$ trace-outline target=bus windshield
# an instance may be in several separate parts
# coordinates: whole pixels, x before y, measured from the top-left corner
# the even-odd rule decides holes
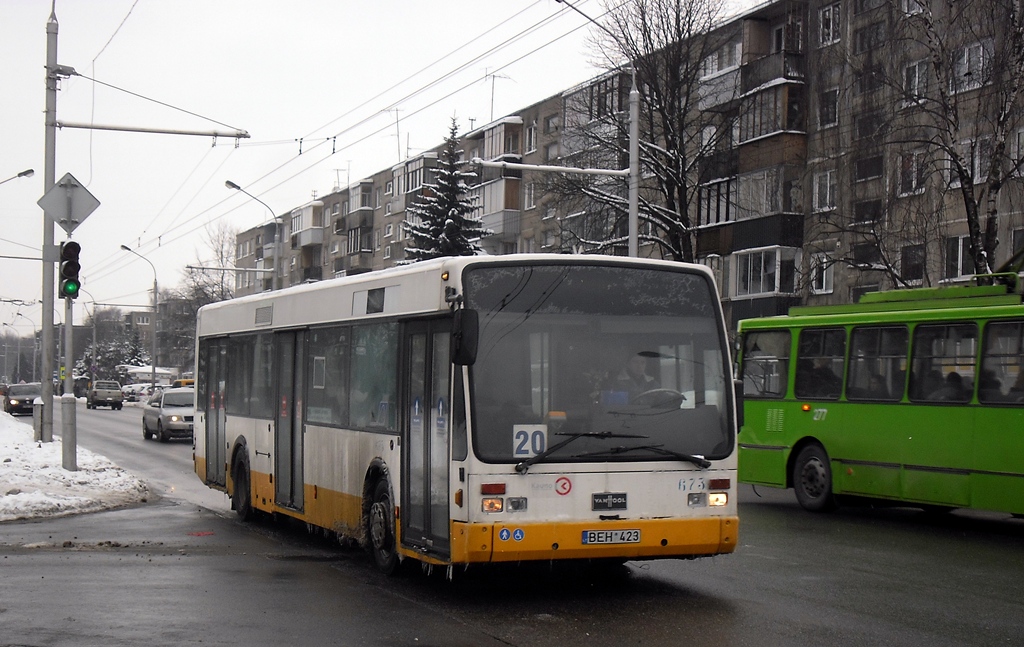
[[[467,307],[478,310],[480,323],[479,352],[470,372],[474,449],[479,458],[488,462],[586,462],[670,460],[681,457],[724,458],[733,448],[729,419],[728,366],[712,283],[699,272],[554,263],[546,265],[468,267],[463,281]]]

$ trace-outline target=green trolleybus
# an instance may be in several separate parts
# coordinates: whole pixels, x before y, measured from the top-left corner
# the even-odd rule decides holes
[[[800,505],[815,512],[835,507],[837,494],[897,501],[926,508],[972,508],[1024,515],[1024,304],[1012,286],[994,285],[902,290],[867,294],[854,305],[792,307],[787,316],[740,321],[740,371],[744,387],[745,419],[739,437],[741,482],[794,489]]]
[[[200,309],[197,325],[195,472],[208,486],[228,492],[235,510],[243,519],[260,512],[285,515],[367,545],[380,570],[391,573],[402,559],[449,568],[496,562],[688,558],[733,552],[738,534],[736,492],[736,398],[724,320],[711,274],[702,266],[600,256],[513,255],[438,259],[228,300]]]

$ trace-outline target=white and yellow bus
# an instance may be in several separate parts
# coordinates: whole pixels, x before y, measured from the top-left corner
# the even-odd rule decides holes
[[[444,258],[225,301],[201,308],[197,328],[195,471],[206,484],[229,493],[234,510],[245,520],[258,511],[287,515],[365,544],[380,570],[390,574],[404,558],[446,566],[543,560],[691,558],[733,552],[737,543],[736,462],[737,403],[723,318],[711,274],[702,266],[601,256],[516,255]]]

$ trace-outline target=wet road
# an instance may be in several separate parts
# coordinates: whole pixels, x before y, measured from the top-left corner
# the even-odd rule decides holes
[[[845,508],[833,515],[814,515],[797,508],[791,492],[741,489],[741,542],[736,554],[706,560],[632,563],[620,569],[598,571],[534,568],[459,571],[450,583],[439,573],[383,578],[372,569],[362,551],[338,547],[293,523],[239,524],[220,494],[214,511],[188,499],[192,490],[174,462],[191,460],[191,446],[142,441],[140,422],[128,434],[107,439],[124,445],[125,458],[110,457],[148,479],[141,465],[156,460],[154,482],[165,494],[138,508],[42,522],[0,524],[0,645],[331,645],[521,645],[526,646],[667,645],[1024,645],[1024,609],[1019,590],[1024,577],[1024,521],[977,513],[931,515],[909,509]],[[81,445],[108,455],[85,430],[91,413],[79,408]],[[140,414],[126,407],[123,419]]]

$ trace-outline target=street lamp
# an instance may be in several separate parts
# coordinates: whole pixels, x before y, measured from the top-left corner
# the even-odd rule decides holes
[[[0,184],[19,178],[30,177],[34,175],[34,169],[28,169],[21,172],[16,175],[6,179],[0,181]]]
[[[636,79],[635,61],[632,67],[632,85],[629,95],[629,167],[628,182],[629,186],[628,201],[628,256],[633,257],[638,257],[639,153],[639,92]],[[624,47],[619,37],[602,24],[591,17],[566,0],[555,0],[569,7],[609,35],[624,54],[629,55],[628,49]]]
[[[274,270],[273,289],[281,289],[281,267],[283,263],[281,246],[283,222],[279,222],[278,216],[275,213],[272,208],[263,201],[250,193],[237,184],[227,179],[224,184],[227,188],[241,192],[261,204],[268,209],[275,224],[274,265]]]
[[[155,266],[149,259],[122,243],[121,249],[135,255],[150,264],[153,272],[153,306],[152,339],[151,378],[152,387],[155,392],[156,386],[156,365],[158,352],[157,331],[158,307],[158,293],[157,274]]]

